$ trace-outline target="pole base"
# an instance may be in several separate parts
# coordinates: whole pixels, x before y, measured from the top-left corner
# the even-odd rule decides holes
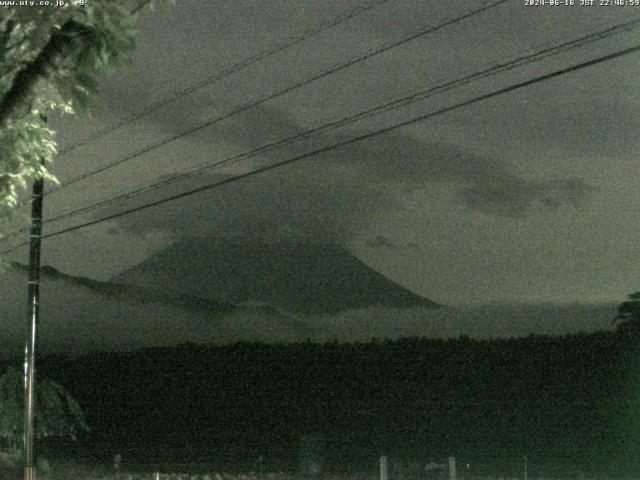
[[[25,467],[24,470],[24,480],[36,480],[36,471],[35,467]]]

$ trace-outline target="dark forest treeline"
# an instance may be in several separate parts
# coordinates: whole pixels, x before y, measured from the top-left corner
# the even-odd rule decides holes
[[[382,452],[401,462],[424,462],[452,454],[477,467],[511,474],[525,454],[530,458],[532,475],[576,465],[584,471],[632,471],[640,444],[640,358],[637,339],[609,331],[560,337],[531,336],[524,338],[478,341],[466,338],[443,340],[417,338],[349,344],[336,343],[276,345],[245,343],[223,346],[200,346],[192,344],[127,353],[103,353],[74,358],[51,356],[40,360],[38,374],[58,380],[74,395],[85,411],[91,431],[74,448],[108,460],[117,451],[132,462],[208,461],[222,465],[251,465],[261,455],[266,467],[295,466],[299,438],[312,431],[322,434],[327,467],[336,469],[372,465]]]

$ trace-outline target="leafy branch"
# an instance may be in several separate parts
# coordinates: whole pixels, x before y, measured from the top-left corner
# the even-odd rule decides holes
[[[54,133],[40,117],[53,110],[70,113],[86,113],[90,103],[97,95],[97,77],[129,62],[135,47],[135,24],[137,15],[127,10],[117,0],[95,0],[83,8],[35,9],[5,9],[0,12],[0,100],[0,238],[9,234],[16,219],[17,192],[27,186],[28,182],[40,177],[54,180],[47,168],[56,151]],[[158,0],[143,0],[134,11],[154,5]]]

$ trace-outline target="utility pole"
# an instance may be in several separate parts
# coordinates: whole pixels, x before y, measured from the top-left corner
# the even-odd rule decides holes
[[[380,457],[380,480],[388,480],[388,456],[384,455]]]
[[[42,222],[43,189],[44,179],[40,177],[34,181],[33,188],[31,218],[29,264],[28,281],[28,307],[27,336],[25,350],[25,370],[24,374],[25,384],[24,437],[24,480],[36,480],[33,445],[34,441],[35,376],[35,353],[39,312],[39,288],[41,245]]]

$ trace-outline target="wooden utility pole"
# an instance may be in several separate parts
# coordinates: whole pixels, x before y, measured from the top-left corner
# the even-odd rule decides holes
[[[380,480],[388,480],[388,456],[384,455],[380,457]]]
[[[455,457],[453,456],[449,456],[448,459],[448,464],[449,480],[456,480],[457,478]]]
[[[36,480],[36,475],[34,459],[34,418],[35,396],[35,353],[39,312],[39,288],[41,245],[42,222],[43,189],[44,179],[40,177],[34,181],[33,186],[31,217],[30,244],[28,282],[28,307],[27,336],[25,350],[25,400],[24,423],[24,480]]]

